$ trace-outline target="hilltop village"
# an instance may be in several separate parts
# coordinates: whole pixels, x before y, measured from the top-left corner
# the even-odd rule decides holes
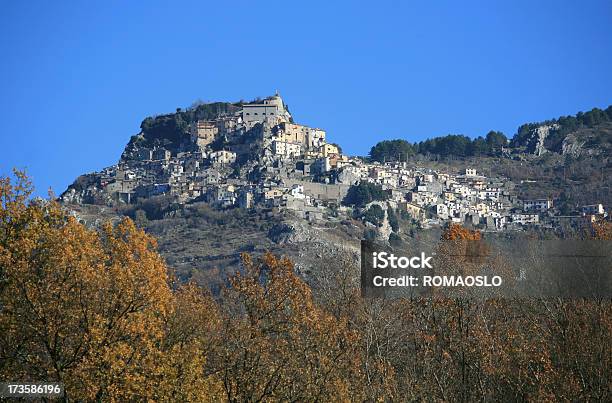
[[[389,208],[409,217],[421,228],[443,225],[448,222],[466,224],[488,231],[519,230],[532,226],[553,227],[564,223],[581,224],[608,215],[601,204],[583,206],[580,215],[562,216],[556,210],[552,199],[521,200],[516,195],[514,183],[503,177],[486,177],[472,167],[460,172],[441,172],[405,162],[379,163],[345,155],[339,146],[328,141],[325,130],[295,123],[279,93],[253,102],[236,104],[218,110],[215,116],[175,125],[142,132],[132,138],[118,164],[79,178],[60,198],[67,203],[116,205],[161,196],[169,197],[181,204],[202,200],[219,209],[240,208],[266,208],[290,211],[298,217],[311,221],[319,221],[358,216],[357,211],[364,211],[373,205],[379,205],[385,217],[380,222],[386,223]],[[346,200],[350,189],[367,183],[379,187],[386,196],[358,207]]]

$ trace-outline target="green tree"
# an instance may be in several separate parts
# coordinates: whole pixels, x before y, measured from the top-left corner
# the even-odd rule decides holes
[[[507,137],[501,132],[497,131],[490,131],[486,136],[485,140],[490,150],[498,149],[503,146],[507,145],[508,141]]]
[[[469,137],[462,135],[448,135],[446,136],[433,138],[419,143],[417,148],[419,153],[424,154],[428,153],[446,157],[450,156],[463,157],[471,155],[471,146],[472,142]]]
[[[393,232],[398,232],[399,230],[399,222],[398,218],[393,209],[394,208],[388,207],[387,210],[387,214],[388,220]]]
[[[343,204],[348,205],[352,205],[358,207],[363,207],[373,201],[382,201],[387,200],[389,196],[387,192],[384,191],[380,185],[374,184],[366,181],[362,181],[357,185],[352,185],[349,189],[346,196],[343,201]]]
[[[369,156],[372,160],[381,162],[398,161],[406,161],[408,157],[414,155],[414,149],[410,143],[404,140],[397,139],[395,140],[385,140],[376,144],[376,145],[371,148]]]
[[[487,143],[482,137],[479,137],[475,139],[474,140],[470,146],[470,150],[467,154],[478,156],[485,154],[489,154],[490,148]]]
[[[384,220],[385,214],[384,210],[377,204],[372,204],[361,216],[364,221],[369,222],[377,226],[381,226]]]

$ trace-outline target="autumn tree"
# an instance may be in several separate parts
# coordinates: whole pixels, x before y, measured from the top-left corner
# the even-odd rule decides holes
[[[601,219],[592,223],[591,231],[589,235],[590,238],[600,240],[612,240],[612,222]]]
[[[199,337],[190,335],[177,324],[191,319],[182,312],[188,298],[176,298],[171,291],[164,262],[156,251],[154,239],[135,227],[131,220],[125,219],[115,226],[106,223],[100,231],[86,228],[53,201],[37,199],[30,201],[31,186],[23,172],[16,172],[14,184],[10,178],[0,178],[0,271],[1,277],[0,300],[0,374],[3,379],[39,381],[57,381],[65,384],[67,397],[82,400],[139,400],[167,398],[198,377],[199,397],[206,392],[202,363],[205,348]],[[156,385],[173,373],[173,383],[159,390]],[[186,368],[198,372],[186,376]]]
[[[450,223],[444,231],[442,235],[442,240],[481,240],[481,235],[480,231],[474,230],[470,230],[458,224]]]
[[[215,374],[215,370],[210,362],[210,356],[223,346],[222,331],[222,322],[219,306],[208,291],[192,283],[179,285],[174,294],[174,302],[172,311],[165,318],[163,339],[160,345],[161,354],[157,379],[158,384],[153,387],[155,400],[166,400],[190,402],[221,401],[224,395],[222,385]]]
[[[450,223],[442,233],[441,240],[436,252],[436,263],[435,267],[445,274],[462,274],[464,275],[473,274],[481,268],[484,261],[483,257],[487,256],[489,252],[486,244],[482,241],[482,237],[480,232],[476,230],[470,230],[458,224]]]
[[[348,329],[346,322],[330,315],[315,304],[309,287],[294,272],[292,263],[288,260],[278,258],[268,253],[261,260],[255,261],[248,255],[242,255],[243,270],[232,277],[224,298],[228,310],[225,322],[224,347],[217,363],[228,401],[240,401],[282,400],[286,401],[351,400],[360,399],[362,392],[360,383],[359,358],[356,333]]]
[[[322,262],[311,289],[295,272],[292,261],[267,254],[258,259],[243,254],[241,269],[231,277],[219,296],[213,297],[208,291],[192,283],[180,284],[173,279],[155,248],[155,241],[127,219],[95,229],[86,228],[53,201],[30,199],[31,186],[23,173],[15,172],[16,181],[0,177],[0,378],[10,380],[64,382],[68,399],[110,401],[387,401],[404,400],[521,401],[525,400],[610,401],[612,306],[609,300],[584,300],[488,298],[482,299],[442,296],[408,299],[361,298],[359,290],[359,272],[353,259],[331,258]],[[446,250],[442,257],[466,273],[487,265],[501,270],[493,248],[483,250]],[[440,243],[483,243],[481,233],[452,224],[444,232]],[[598,223],[590,236],[606,240],[610,223]]]

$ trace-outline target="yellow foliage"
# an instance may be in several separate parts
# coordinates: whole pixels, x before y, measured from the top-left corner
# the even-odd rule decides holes
[[[181,322],[176,312],[185,306],[181,292],[178,298],[171,291],[164,262],[155,249],[155,241],[127,219],[114,226],[107,224],[99,231],[85,228],[53,201],[28,201],[30,186],[23,174],[16,171],[17,183],[13,185],[7,177],[0,180],[0,264],[2,280],[0,291],[0,352],[2,357],[0,375],[2,379],[64,382],[67,397],[89,400],[141,400],[156,397],[163,401],[179,389],[181,393],[188,393],[179,386],[196,377],[200,378],[199,396],[207,391],[202,366],[205,351],[197,337],[187,337],[181,342],[168,340],[167,321]],[[170,376],[176,378],[178,370],[181,374],[178,383],[165,385],[166,396],[159,396],[157,385]],[[172,329],[174,339],[178,339],[180,330]]]
[[[605,220],[601,219],[596,221],[592,224],[592,238],[600,240],[612,240],[612,222],[608,221],[603,221]]]
[[[327,270],[334,271],[324,289],[310,288],[294,271],[293,262],[266,253],[260,260],[243,254],[241,267],[217,299],[194,284],[176,285],[169,279],[164,261],[156,251],[155,241],[127,219],[116,225],[106,224],[99,230],[85,228],[53,201],[29,200],[32,189],[24,173],[15,172],[16,182],[0,177],[0,380],[64,382],[68,399],[108,401],[417,401],[426,400],[495,401],[610,400],[612,309],[611,301],[521,301],[490,299],[482,302],[463,298],[363,299],[348,267],[338,271],[338,262],[329,263]],[[474,251],[468,248],[470,241],[482,239],[480,233],[452,224],[445,233],[439,255],[450,269],[468,273],[483,264],[501,266],[487,246]],[[608,222],[594,229],[594,237],[607,239]],[[464,251],[448,245],[465,245]]]
[[[445,229],[442,235],[442,240],[473,240],[471,241],[481,240],[481,233],[476,230],[470,230],[458,224],[452,223]]]
[[[359,381],[360,362],[357,347],[357,333],[349,329],[345,321],[339,321],[318,307],[313,300],[310,288],[293,272],[293,265],[288,259],[280,259],[268,253],[257,263],[248,255],[243,255],[244,271],[231,277],[231,287],[224,294],[229,308],[226,314],[224,347],[222,351],[219,364],[227,399],[231,401],[283,400],[292,401],[331,400],[345,401],[358,399],[363,395]]]

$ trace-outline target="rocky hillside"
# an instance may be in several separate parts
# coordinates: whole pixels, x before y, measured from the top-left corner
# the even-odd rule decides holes
[[[582,155],[609,157],[612,149],[612,105],[605,110],[595,108],[585,113],[580,112],[574,116],[565,116],[555,119],[539,123],[530,123],[520,126],[517,133],[512,140],[511,146],[539,156],[546,152],[552,152],[575,157]]]
[[[204,103],[194,105],[186,110],[179,109],[174,113],[167,114],[145,118],[140,125],[141,131],[138,135],[132,136],[121,158],[124,160],[136,158],[136,153],[139,148],[149,148],[164,147],[175,152],[185,145],[186,135],[190,125],[199,120],[211,120],[223,116],[232,115],[241,109],[242,103],[213,102],[215,103]]]
[[[513,213],[522,212],[522,199],[549,198],[555,200],[555,210],[540,215],[546,224],[535,229],[552,228],[552,215],[573,215],[580,219],[580,206],[596,204],[612,205],[610,152],[612,148],[612,107],[543,122],[522,125],[510,143],[503,133],[491,132],[484,138],[473,139],[457,135],[431,139],[414,145],[403,140],[385,141],[373,147],[370,158],[344,156],[339,146],[327,141],[325,131],[295,123],[279,95],[250,102],[196,104],[187,110],[143,119],[140,133],[131,137],[117,164],[97,172],[79,177],[59,198],[81,221],[93,226],[128,215],[158,239],[160,251],[179,277],[218,286],[238,265],[240,252],[259,253],[269,250],[295,259],[299,273],[314,282],[312,273],[339,262],[357,271],[360,238],[372,238],[391,243],[410,242],[416,238],[437,239],[441,225],[452,220],[468,223],[489,232],[534,229],[511,222]],[[463,211],[440,211],[443,202]],[[461,175],[471,168],[481,175]],[[466,192],[472,195],[460,202]]]

